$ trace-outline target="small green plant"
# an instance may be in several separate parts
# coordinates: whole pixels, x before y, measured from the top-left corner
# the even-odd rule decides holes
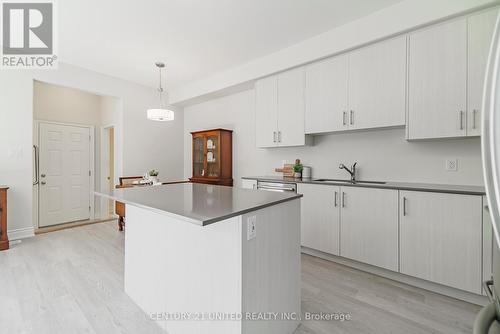
[[[159,175],[159,171],[158,171],[154,169],[152,171],[151,169],[148,173],[149,176],[155,177]]]
[[[303,165],[301,164],[300,159],[296,159],[295,164],[293,168],[294,168],[294,172],[297,173],[302,173],[303,169]]]

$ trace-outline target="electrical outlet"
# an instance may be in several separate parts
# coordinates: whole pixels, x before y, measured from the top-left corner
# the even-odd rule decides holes
[[[458,159],[447,159],[446,162],[446,170],[449,171],[457,171],[458,169]]]
[[[247,240],[250,240],[255,238],[256,236],[256,216],[252,216],[247,218]]]

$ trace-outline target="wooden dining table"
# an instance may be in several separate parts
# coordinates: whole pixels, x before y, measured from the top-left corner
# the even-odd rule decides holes
[[[125,224],[125,217],[126,213],[125,204],[116,200],[115,205],[115,214],[119,216],[118,223],[119,231],[123,231]],[[129,182],[124,182],[124,180],[130,180],[134,179],[135,180],[140,178],[138,177],[120,177],[120,184],[115,186],[117,189],[124,188],[140,187],[153,186],[157,186],[158,184],[155,185],[151,184],[144,184]],[[187,180],[183,181],[170,181],[160,182],[160,185],[176,184],[183,183],[189,183],[190,181]]]

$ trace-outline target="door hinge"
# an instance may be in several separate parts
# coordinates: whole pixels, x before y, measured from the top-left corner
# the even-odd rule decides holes
[[[89,176],[91,176],[91,170],[89,170]]]
[[[89,206],[89,213],[91,210],[91,206]]]

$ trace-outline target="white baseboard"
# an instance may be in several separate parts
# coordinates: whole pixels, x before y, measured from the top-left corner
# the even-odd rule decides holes
[[[23,228],[11,230],[8,230],[8,236],[9,240],[14,240],[27,238],[35,236],[34,231],[34,227],[26,227],[28,228]]]
[[[439,284],[388,270],[341,257],[325,253],[305,247],[302,247],[302,253],[317,257],[351,267],[363,271],[389,279],[427,290],[440,294],[461,300],[478,305],[483,306],[487,305],[489,302],[486,296],[479,295]]]

